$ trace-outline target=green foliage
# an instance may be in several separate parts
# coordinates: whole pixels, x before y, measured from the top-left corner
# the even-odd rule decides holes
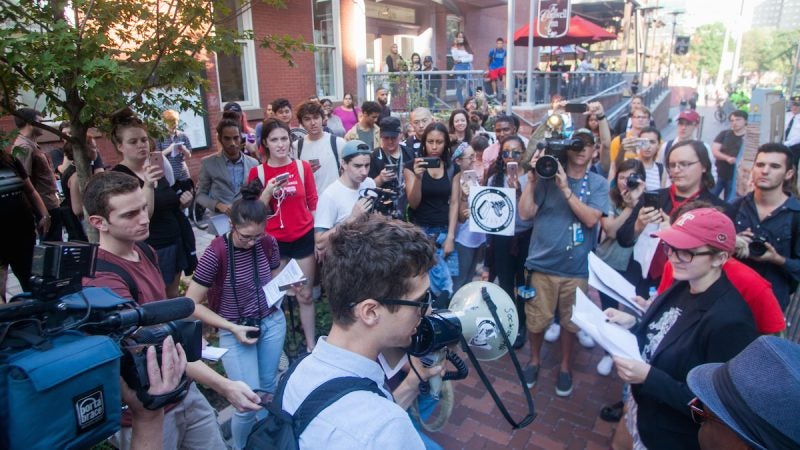
[[[681,59],[698,73],[704,70],[708,73],[712,74],[716,74],[719,68],[724,41],[725,33],[725,26],[720,22],[702,25],[696,29],[692,37],[689,52],[690,53]]]
[[[787,76],[791,75],[794,57],[800,37],[800,29],[790,30],[782,30],[762,28],[751,29],[744,34],[742,46],[742,63],[744,71],[755,71],[763,73],[772,71]]]

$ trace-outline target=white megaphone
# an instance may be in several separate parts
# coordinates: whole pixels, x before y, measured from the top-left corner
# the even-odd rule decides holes
[[[448,309],[435,310],[429,315],[423,318],[408,350],[410,354],[420,357],[427,366],[432,366],[442,361],[447,353],[447,346],[460,341],[462,336],[478,360],[485,361],[495,360],[503,356],[509,350],[507,342],[513,342],[516,337],[519,327],[517,312],[515,304],[505,291],[496,284],[483,281],[477,281],[466,284],[457,291],[452,298]],[[441,389],[442,378],[437,376],[428,380],[432,397],[437,398]],[[502,332],[489,307],[483,295],[488,296],[496,308],[496,314],[502,326]],[[503,330],[507,336],[505,340],[502,335]]]

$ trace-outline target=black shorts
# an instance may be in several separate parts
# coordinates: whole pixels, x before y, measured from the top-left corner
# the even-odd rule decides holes
[[[291,242],[287,242],[277,241],[278,243],[281,259],[294,259],[298,260],[313,255],[315,246],[314,229],[312,228],[309,232],[296,240]]]

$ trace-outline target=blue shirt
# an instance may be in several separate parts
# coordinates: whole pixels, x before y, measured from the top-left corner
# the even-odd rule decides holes
[[[553,179],[537,179],[534,200],[539,209],[533,220],[533,228],[539,231],[532,233],[526,267],[530,270],[563,277],[571,277],[588,278],[588,253],[595,248],[598,224],[591,228],[583,224],[572,211],[564,195],[556,185]],[[588,172],[585,187],[582,179],[567,178],[573,195],[589,206],[605,214],[610,211],[609,190],[608,182],[602,177],[594,173]]]
[[[495,48],[490,50],[488,55],[490,59],[489,70],[497,69],[505,66],[505,60],[507,53],[505,49],[499,50]]]
[[[425,448],[407,413],[390,399],[391,395],[385,386],[385,376],[379,364],[363,356],[327,343],[326,338],[322,336],[313,351],[297,367],[286,385],[282,407],[286,412],[293,414],[308,395],[321,384],[333,378],[354,376],[372,379],[385,392],[388,398],[366,391],[356,391],[346,395],[324,410],[311,421],[300,437],[300,449],[323,448],[330,450],[338,449],[345,450],[359,449],[392,450],[421,449]]]
[[[736,201],[733,205],[734,215],[734,222],[737,233],[749,229],[757,236],[763,237],[776,249],[777,253],[786,258],[785,264],[781,266],[766,262],[760,262],[749,258],[742,261],[771,283],[773,291],[782,309],[788,306],[793,285],[800,280],[800,231],[792,230],[800,225],[800,216],[793,220],[793,216],[800,214],[800,200],[790,195],[784,204],[777,208],[761,221],[754,200],[752,192]]]
[[[225,158],[226,167],[228,171],[229,176],[232,187],[235,193],[239,191],[238,187],[242,186],[245,177],[244,170],[244,156],[241,152],[239,157],[236,161],[232,161],[226,157]]]

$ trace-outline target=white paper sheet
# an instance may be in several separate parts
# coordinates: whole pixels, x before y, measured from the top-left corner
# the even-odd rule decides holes
[[[224,235],[230,231],[230,218],[225,214],[217,214],[210,217],[209,219],[211,227],[209,227],[209,233],[218,236]]]
[[[202,351],[201,358],[210,361],[217,361],[221,359],[224,355],[224,354],[228,352],[228,349],[210,346],[206,346]]]
[[[576,301],[571,320],[579,327],[588,334],[603,348],[611,355],[642,361],[636,337],[629,331],[615,324],[607,322],[605,315],[580,289],[576,289]]]
[[[635,286],[630,283],[618,272],[608,265],[593,252],[590,252],[588,257],[589,275],[589,285],[595,288],[616,300],[622,303],[639,315],[646,311],[640,306],[631,300],[636,294]]]
[[[633,256],[635,261],[639,262],[642,268],[642,275],[645,279],[649,273],[651,263],[655,254],[658,249],[659,238],[650,237],[650,234],[659,230],[659,224],[647,224],[639,236],[634,246]]]
[[[296,260],[295,259],[291,259],[278,276],[272,279],[268,284],[263,287],[267,302],[270,307],[274,306],[279,307],[285,293],[280,291],[280,287],[289,284],[296,283],[303,279],[304,275]]]

